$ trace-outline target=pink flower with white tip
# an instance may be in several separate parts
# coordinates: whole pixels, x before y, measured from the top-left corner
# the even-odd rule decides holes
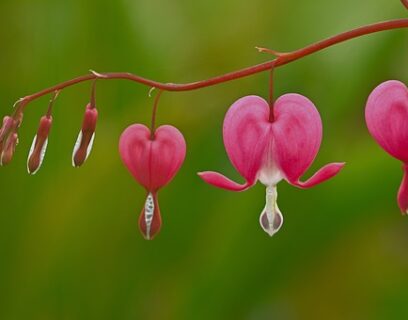
[[[180,168],[184,160],[186,153],[186,146],[184,138],[180,131],[175,127],[168,125],[161,126],[152,134],[150,129],[141,124],[133,124],[126,129],[121,135],[119,145],[119,149],[122,160],[137,182],[141,184],[145,189],[147,194],[145,204],[140,215],[139,222],[140,229],[144,237],[149,240],[153,238],[160,230],[162,221],[158,201],[158,191],[172,180]]]
[[[223,135],[225,147],[232,164],[245,179],[243,184],[237,183],[217,172],[202,172],[198,174],[206,182],[217,187],[233,191],[243,191],[254,185],[258,180],[266,186],[266,204],[260,216],[260,226],[271,236],[278,232],[283,222],[283,217],[277,205],[277,193],[276,186],[282,179],[299,188],[308,188],[327,180],[337,174],[345,163],[332,163],[325,166],[318,171],[309,179],[303,182],[299,179],[313,162],[320,147],[322,136],[322,125],[320,115],[312,102],[305,97],[297,94],[287,94],[280,97],[275,103],[272,110],[263,98],[256,96],[247,96],[240,99],[231,106],[225,117],[223,128]]]
[[[367,126],[371,134],[381,147],[393,157],[403,162],[403,167],[404,175],[399,190],[397,198],[400,209],[403,214],[408,214],[408,89],[405,84],[399,81],[391,80],[383,83],[376,87],[370,95],[366,104],[365,115]]]

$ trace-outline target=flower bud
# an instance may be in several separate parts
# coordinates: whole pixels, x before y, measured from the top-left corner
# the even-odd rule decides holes
[[[16,132],[12,132],[9,136],[5,142],[3,146],[3,147],[0,158],[0,165],[2,166],[7,164],[11,161],[14,154],[15,148],[18,143],[18,136]]]
[[[51,128],[52,122],[52,116],[43,116],[40,120],[39,127],[37,133],[34,138],[30,149],[27,161],[27,167],[28,173],[34,175],[40,168],[42,164],[44,158],[48,143],[48,136]]]
[[[6,140],[14,124],[14,122],[13,118],[9,116],[5,116],[3,119],[3,124],[1,128],[0,129],[0,154],[2,153],[3,147]]]
[[[83,120],[82,127],[75,144],[72,157],[72,164],[74,167],[78,167],[82,165],[86,160],[91,152],[95,135],[95,132],[98,115],[97,109],[90,104],[87,105]]]

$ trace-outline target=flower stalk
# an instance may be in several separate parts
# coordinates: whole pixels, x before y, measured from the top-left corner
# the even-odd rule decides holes
[[[356,38],[366,35],[393,29],[408,28],[408,19],[398,19],[380,22],[356,28],[336,35],[309,45],[305,47],[295,51],[285,53],[272,60],[228,73],[204,80],[184,84],[168,83],[163,83],[126,72],[98,73],[93,71],[89,74],[72,79],[61,83],[33,94],[20,98],[25,105],[40,97],[55,91],[63,89],[82,82],[98,79],[108,80],[113,79],[122,79],[136,82],[151,87],[165,91],[188,91],[208,87],[253,75],[262,72],[270,70],[272,66],[279,67],[325,49],[334,45]],[[402,0],[404,5],[408,7],[407,0]]]

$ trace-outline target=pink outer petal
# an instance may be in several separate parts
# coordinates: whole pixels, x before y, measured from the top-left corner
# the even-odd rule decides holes
[[[225,147],[229,157],[232,163],[237,170],[245,179],[249,185],[254,184],[263,159],[263,155],[271,136],[269,117],[270,111],[268,104],[265,100],[257,96],[246,96],[236,101],[229,109],[225,117],[223,128],[223,135]]]
[[[254,183],[250,184],[252,183],[247,182],[243,184],[239,184],[231,180],[223,175],[219,173],[210,171],[205,171],[207,172],[199,172],[198,175],[207,183],[215,186],[221,188],[232,191],[243,191],[251,187]]]
[[[150,131],[146,126],[139,124],[135,124],[128,127],[121,135],[119,146],[119,150],[123,161],[136,180],[146,188],[151,191],[156,191],[171,181],[181,166],[184,160],[186,152],[186,145],[182,134],[174,126],[165,125],[158,128],[155,133],[153,141],[150,138]]]
[[[408,165],[403,165],[403,170],[404,172],[403,179],[399,188],[397,200],[398,200],[398,204],[403,215],[407,215],[408,213]]]
[[[300,180],[294,181],[288,181],[293,185],[302,188],[308,188],[312,187],[329,179],[336,175],[340,170],[344,167],[345,163],[331,163],[326,165],[320,169],[310,178],[304,182],[298,181]]]
[[[311,187],[332,177],[340,171],[344,164],[336,163],[327,165],[321,169],[313,176],[305,182],[300,182],[299,179],[310,166],[314,160],[320,147],[322,136],[322,125],[320,116],[316,108],[312,102],[304,96],[297,94],[287,94],[282,96],[275,102],[274,109],[274,122],[273,127],[274,141],[273,150],[277,163],[284,175],[286,180],[293,185],[303,188]]]
[[[394,157],[404,162],[408,162],[408,89],[402,82],[391,80],[383,83],[376,87],[370,95],[366,104],[365,115],[367,126],[369,131],[382,148]]]

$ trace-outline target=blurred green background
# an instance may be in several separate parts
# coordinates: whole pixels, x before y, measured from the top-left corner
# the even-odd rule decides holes
[[[162,94],[157,122],[173,124],[183,132],[188,144],[188,153],[183,167],[171,184],[159,193],[164,225],[155,241],[144,241],[138,231],[137,219],[146,195],[123,166],[118,153],[118,138],[125,127],[134,122],[149,123],[152,101],[145,86],[120,80],[99,81],[97,98],[100,116],[93,153],[81,169],[71,168],[71,153],[89,97],[90,83],[81,84],[63,91],[56,104],[48,151],[42,168],[36,176],[26,174],[26,157],[40,117],[45,112],[48,97],[37,100],[27,109],[14,162],[0,171],[0,319],[59,319],[249,319],[408,319],[408,220],[400,215],[396,202],[396,194],[402,175],[400,163],[382,151],[368,134],[364,121],[364,105],[369,92],[382,81],[393,78],[408,82],[408,30],[395,30],[369,36],[342,44],[278,69],[276,73],[276,95],[295,91],[309,97],[320,110],[324,126],[324,139],[318,156],[307,176],[329,161],[347,161],[347,166],[335,179],[309,190],[299,190],[283,182],[279,186],[279,205],[285,217],[284,227],[271,239],[259,228],[258,217],[264,205],[264,189],[261,184],[243,193],[228,192],[205,185],[195,174],[202,170],[218,170],[237,180],[242,181],[229,162],[223,147],[221,131],[224,114],[233,101],[249,93],[267,97],[267,73],[192,92]],[[254,46],[264,46],[283,51],[293,50],[333,34],[361,25],[387,19],[408,16],[398,0],[358,1],[296,0],[206,1],[124,0],[63,1],[1,0],[0,5],[0,115],[8,114],[17,98],[87,72],[90,68],[100,71],[127,71],[165,82],[190,82],[268,60],[269,56],[257,53]]]

